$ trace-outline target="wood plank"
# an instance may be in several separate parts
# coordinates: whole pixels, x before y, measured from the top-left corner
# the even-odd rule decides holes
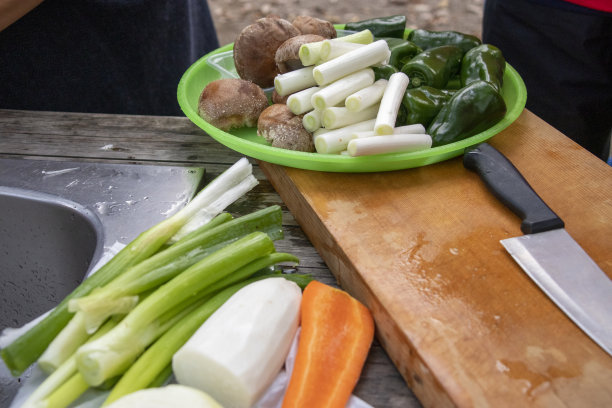
[[[606,406],[612,399],[612,358],[597,346],[554,305],[520,269],[499,243],[500,239],[521,235],[520,220],[491,195],[477,175],[463,168],[461,157],[421,168],[384,173],[348,174],[314,172],[261,163],[261,167],[341,285],[368,305],[375,313],[378,338],[408,384],[425,406]],[[612,169],[526,110],[513,125],[492,139],[491,143],[510,159],[547,203],[565,220],[568,231],[607,273],[612,277],[612,252],[609,247],[612,230]]]

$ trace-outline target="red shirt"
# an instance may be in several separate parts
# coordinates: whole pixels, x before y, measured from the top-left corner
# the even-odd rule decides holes
[[[564,1],[588,8],[612,13],[612,0],[564,0]]]

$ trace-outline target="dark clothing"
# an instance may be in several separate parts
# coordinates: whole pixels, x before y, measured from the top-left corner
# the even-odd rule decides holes
[[[159,115],[182,115],[177,102],[176,91],[181,76],[190,65],[206,53],[218,47],[218,40],[206,0],[47,0],[0,33],[0,108],[12,109]]]
[[[609,139],[612,128],[612,14],[582,7],[559,0],[486,0],[483,21],[483,42],[495,45],[501,49],[509,64],[517,70],[525,82],[527,90],[527,108],[600,158],[607,160]]]

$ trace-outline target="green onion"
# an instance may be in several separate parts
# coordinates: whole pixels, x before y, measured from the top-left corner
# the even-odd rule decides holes
[[[23,408],[38,406],[40,402],[51,394],[74,375],[77,373],[76,358],[74,354],[73,354],[40,384],[28,397],[24,403]],[[117,324],[118,320],[112,319],[104,324],[90,339],[90,341],[100,337]]]
[[[254,232],[224,247],[200,261],[161,287],[141,302],[110,332],[98,339],[84,345],[77,350],[77,367],[87,382],[94,386],[124,371],[137,355],[145,349],[151,339],[149,326],[161,315],[191,296],[257,258],[275,252],[273,242],[268,235],[262,232]]]
[[[221,212],[227,205],[253,188],[258,183],[252,174],[252,167],[246,158],[242,158],[210,183],[202,190],[184,207],[172,216],[142,233],[124,248],[99,270],[84,281],[41,321],[2,350],[0,354],[11,373],[17,376],[38,359],[50,343],[71,319],[67,306],[70,299],[85,296],[95,288],[104,286],[130,267],[150,257],[171,239],[176,239],[205,223]]]
[[[92,314],[90,324],[86,324],[88,331],[93,332],[113,310],[114,300],[123,299],[128,303],[130,297],[156,287],[168,281],[181,272],[221,247],[249,233],[256,231],[262,231],[268,234],[272,240],[283,239],[282,222],[282,212],[280,207],[275,205],[263,209],[224,223],[216,227],[187,236],[165,250],[158,253],[132,268],[105,287],[85,297],[71,300],[69,308],[74,311],[84,311],[86,315]],[[108,312],[104,313],[106,307]]]
[[[103,304],[97,304],[95,308],[90,308],[89,313],[76,313],[64,328],[55,336],[39,359],[38,364],[43,371],[50,373],[59,366],[82,345],[93,332],[112,314],[126,313],[133,308],[138,301],[138,297],[125,297],[119,300],[119,296],[112,297],[108,296]],[[110,282],[102,288],[95,288],[91,294],[107,293],[115,288],[122,288],[129,280],[146,272],[157,264],[150,259],[160,263],[171,263],[175,260],[170,256],[165,256],[169,253],[175,256],[179,256],[179,252],[168,248],[133,266]],[[197,231],[201,235],[212,229],[229,221],[233,217],[228,214],[221,214]],[[71,306],[76,299],[70,299],[68,303],[69,312],[75,312]],[[175,246],[179,246],[178,242]]]

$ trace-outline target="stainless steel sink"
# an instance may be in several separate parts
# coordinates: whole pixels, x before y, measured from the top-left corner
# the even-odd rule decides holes
[[[101,256],[103,245],[103,230],[100,220],[92,211],[77,203],[53,195],[26,190],[0,186],[0,237],[0,266],[0,279],[2,283],[0,287],[0,329],[22,326],[55,306],[82,281],[91,264]]]
[[[204,173],[203,169],[183,167],[8,159],[0,159],[0,300],[0,331],[6,327],[19,327],[53,307],[101,263],[109,258],[143,231],[163,220],[186,204],[200,187]],[[18,390],[34,384],[39,370],[32,367],[19,378],[12,377],[0,359],[0,407],[10,406]]]

